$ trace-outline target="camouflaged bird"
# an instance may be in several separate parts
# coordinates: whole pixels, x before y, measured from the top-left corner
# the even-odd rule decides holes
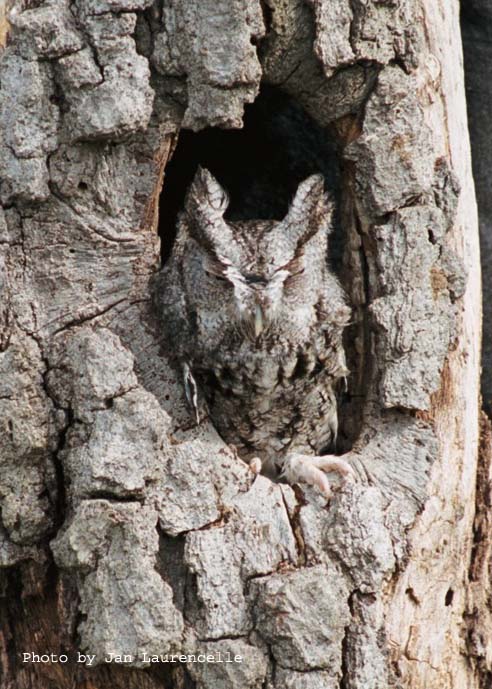
[[[162,271],[158,285],[158,303],[166,338],[182,368],[187,398],[198,416],[198,398],[204,396],[213,423],[225,441],[234,445],[255,471],[261,470],[272,478],[282,476],[290,483],[304,482],[318,487],[327,496],[331,495],[326,471],[336,471],[345,477],[353,473],[349,463],[332,455],[319,456],[320,452],[333,446],[337,433],[337,413],[336,388],[347,372],[341,337],[351,315],[342,288],[327,266],[327,245],[332,209],[323,190],[323,176],[313,175],[300,184],[286,217],[280,222],[259,220],[230,223],[223,218],[229,202],[226,192],[207,170],[199,168],[187,195],[172,255]]]

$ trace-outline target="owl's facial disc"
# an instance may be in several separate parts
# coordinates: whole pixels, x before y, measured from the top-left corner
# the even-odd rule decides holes
[[[299,251],[285,265],[275,266],[272,261],[257,263],[249,263],[246,270],[239,268],[231,258],[218,253],[212,254],[208,250],[203,256],[203,269],[209,280],[222,284],[221,290],[230,290],[229,302],[234,310],[227,315],[224,311],[224,317],[236,319],[240,329],[248,339],[255,341],[267,335],[271,326],[281,318],[286,289],[290,288],[304,271],[303,252]]]
[[[284,283],[289,273],[284,270],[277,271],[269,279],[264,275],[250,272],[245,274],[233,266],[228,266],[225,271],[227,278],[234,287],[234,302],[236,315],[242,331],[251,339],[256,340],[261,336],[266,334],[271,326],[279,317],[282,308],[283,290]]]

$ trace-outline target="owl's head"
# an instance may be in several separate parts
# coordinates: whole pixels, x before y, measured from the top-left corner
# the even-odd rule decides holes
[[[192,246],[188,246],[189,269],[186,276],[188,297],[201,321],[206,320],[212,325],[224,320],[233,321],[248,338],[255,340],[266,336],[274,324],[296,317],[298,321],[311,320],[319,295],[320,282],[325,274],[327,237],[331,216],[331,208],[323,189],[323,176],[313,175],[300,184],[286,217],[280,222],[259,220],[244,222],[228,222],[223,218],[228,205],[228,195],[208,170],[199,168],[187,195],[185,206],[185,218]]]

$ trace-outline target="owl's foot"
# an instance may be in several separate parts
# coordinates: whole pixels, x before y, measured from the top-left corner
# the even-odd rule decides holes
[[[262,464],[261,460],[257,457],[255,457],[251,459],[249,463],[249,467],[252,472],[257,475],[261,473],[262,468]]]
[[[292,453],[287,456],[283,466],[281,476],[285,478],[289,484],[298,483],[305,483],[316,487],[329,499],[331,496],[331,487],[325,472],[333,471],[341,474],[345,481],[350,478],[355,479],[355,473],[349,463],[344,460],[331,456],[321,457]]]
[[[248,461],[248,466],[250,471],[255,475],[259,475],[261,472],[263,467],[261,459],[258,457],[254,457]],[[229,447],[233,453],[236,459],[240,461],[245,461],[247,460],[242,460],[239,454],[237,446],[231,443]]]

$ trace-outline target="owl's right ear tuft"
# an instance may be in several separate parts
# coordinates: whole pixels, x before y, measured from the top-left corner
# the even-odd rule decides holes
[[[196,212],[197,208],[203,213],[214,215],[217,214],[223,215],[228,207],[229,199],[227,193],[211,173],[206,169],[199,166],[196,173],[188,194],[186,205],[187,207],[191,204],[193,212]]]
[[[330,213],[331,208],[328,202],[328,198],[324,190],[324,177],[320,174],[314,174],[302,182],[299,186],[291,205],[287,217],[290,222],[302,227],[299,238],[303,239],[302,232],[306,233],[308,236],[317,230],[322,223],[326,220],[326,216]]]
[[[287,214],[283,220],[273,228],[271,233],[272,239],[282,237],[282,241],[289,241],[294,252],[315,234],[322,229],[328,232],[330,224],[332,207],[324,190],[324,177],[320,174],[314,174],[300,184]]]

